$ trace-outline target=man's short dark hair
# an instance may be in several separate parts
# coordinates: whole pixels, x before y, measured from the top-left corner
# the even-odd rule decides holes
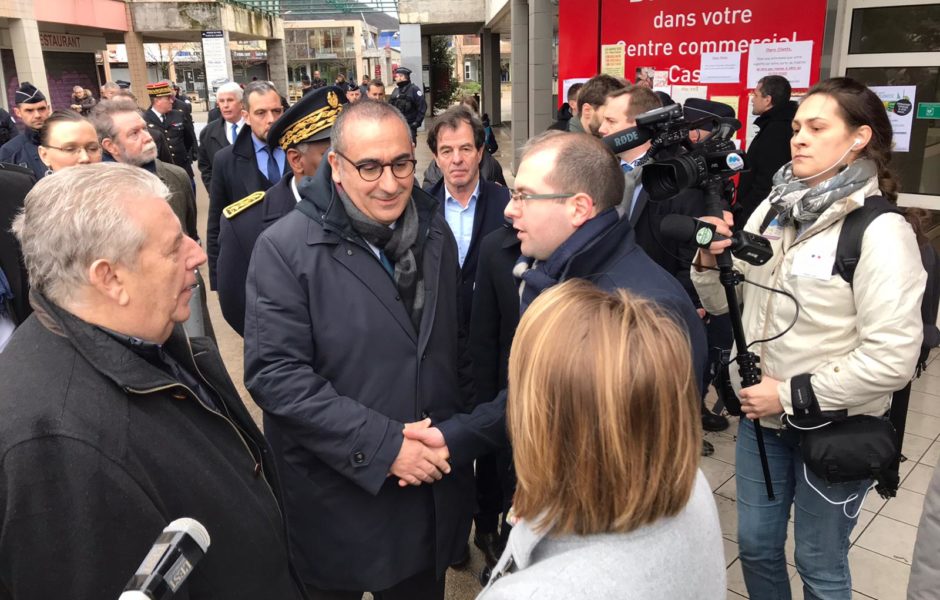
[[[450,108],[436,118],[432,126],[428,132],[427,141],[429,147],[433,154],[437,155],[437,138],[442,128],[458,129],[461,123],[467,123],[471,128],[473,133],[475,149],[479,150],[483,146],[485,139],[485,131],[481,121],[466,105],[459,105]]]
[[[632,85],[621,89],[612,91],[607,97],[607,100],[624,95],[628,95],[630,99],[626,117],[631,120],[635,120],[638,116],[647,112],[663,106],[659,96],[650,89],[643,86],[636,85]]]
[[[569,102],[578,98],[578,94],[584,84],[579,82],[574,84],[569,87],[567,94],[566,101]]]
[[[579,91],[577,103],[579,113],[582,112],[584,104],[590,104],[593,108],[597,108],[603,105],[608,94],[612,91],[624,88],[626,85],[623,81],[606,74],[599,74],[587,81]]]
[[[520,162],[524,161],[528,155],[544,150],[557,149],[554,165],[543,179],[560,193],[585,193],[593,199],[597,213],[620,204],[624,193],[625,183],[619,159],[598,139],[588,134],[550,130],[529,140],[522,149],[520,156]]]
[[[246,110],[250,110],[250,97],[255,94],[266,94],[272,91],[276,94],[280,95],[276,87],[268,81],[259,80],[257,81],[253,81],[246,85],[243,92],[243,97]]]
[[[771,98],[772,106],[780,106],[788,102],[791,97],[791,85],[786,78],[778,75],[770,75],[764,77],[758,81],[758,86],[761,90],[762,94]]]

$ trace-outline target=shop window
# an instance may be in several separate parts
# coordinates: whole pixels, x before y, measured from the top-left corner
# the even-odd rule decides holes
[[[940,4],[855,9],[853,13],[849,47],[849,54],[928,52],[940,51]]]

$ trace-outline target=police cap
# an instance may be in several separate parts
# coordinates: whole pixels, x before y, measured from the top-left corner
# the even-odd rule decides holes
[[[267,136],[270,147],[280,147],[285,150],[298,144],[328,139],[333,125],[347,100],[345,92],[337,86],[322,87],[303,96],[285,112],[271,127]]]

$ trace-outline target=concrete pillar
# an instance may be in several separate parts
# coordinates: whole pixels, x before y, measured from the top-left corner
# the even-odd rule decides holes
[[[412,74],[412,82],[422,90],[422,92],[427,94],[426,100],[427,108],[426,117],[433,116],[434,92],[430,89],[425,89],[431,87],[430,43],[430,36],[422,36],[421,41],[421,76],[417,78]],[[423,124],[419,130],[425,130]]]
[[[553,10],[550,0],[528,0],[529,18],[529,79],[528,83],[529,99],[528,115],[530,136],[543,132],[552,124],[553,68],[552,42],[553,38]]]
[[[132,93],[136,96],[139,105],[143,108],[147,108],[150,104],[146,88],[148,81],[148,71],[144,45],[144,39],[142,34],[134,31],[127,31],[124,35]]]
[[[513,173],[517,172],[519,155],[522,147],[529,137],[529,35],[529,10],[526,0],[511,0],[512,80],[512,88],[511,98],[512,111]]]
[[[482,88],[482,112],[488,114],[493,125],[498,124],[501,120],[501,85],[500,52],[500,33],[493,33],[488,29],[483,29],[481,36],[481,52],[482,74],[481,78]]]
[[[17,74],[18,82],[29,81],[39,89],[52,102],[42,53],[37,21],[33,19],[9,19],[9,30]],[[69,108],[67,107],[52,107],[56,108]]]
[[[270,39],[266,40],[269,74],[270,79],[274,84],[281,94],[287,97],[288,91],[288,71],[286,53],[286,47],[283,39]]]
[[[401,65],[412,70],[411,81],[421,89],[428,83],[424,78],[428,75],[423,71],[423,67],[426,63],[425,47],[428,41],[421,34],[421,26],[417,24],[401,24],[399,28],[401,48]],[[385,82],[389,87],[394,87],[393,73],[389,72]]]

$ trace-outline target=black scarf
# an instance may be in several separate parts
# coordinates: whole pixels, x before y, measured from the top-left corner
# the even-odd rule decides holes
[[[574,256],[589,247],[596,240],[617,224],[620,218],[615,208],[609,208],[586,222],[558,247],[547,260],[534,264],[533,259],[521,255],[512,273],[523,282],[520,292],[520,316],[524,313],[532,301],[545,290],[559,283],[569,263]]]
[[[419,219],[413,198],[409,200],[404,212],[397,221],[394,229],[372,220],[358,209],[341,187],[337,185],[337,191],[352,227],[364,240],[380,249],[394,265],[393,279],[405,306],[409,313],[416,331],[419,329],[424,302],[424,285],[422,273],[419,267],[420,249],[418,242]]]

